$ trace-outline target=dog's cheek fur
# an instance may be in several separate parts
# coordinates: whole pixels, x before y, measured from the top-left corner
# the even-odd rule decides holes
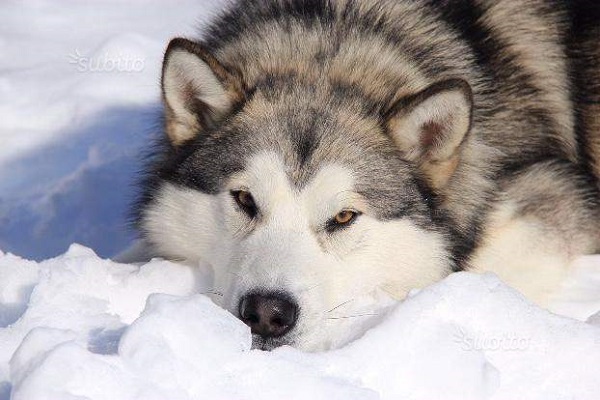
[[[166,257],[196,265],[201,261],[211,266],[228,264],[228,260],[222,259],[230,254],[231,240],[224,234],[222,224],[220,220],[222,201],[218,195],[212,195],[174,184],[164,182],[158,190],[153,200],[145,209],[142,215],[141,224],[145,237],[159,254]]]
[[[396,299],[403,299],[411,289],[423,287],[439,280],[451,272],[449,268],[448,254],[443,237],[438,233],[421,229],[409,219],[396,220],[384,222],[365,217],[346,235],[353,237],[354,248],[340,251],[340,255],[326,254],[321,258],[322,264],[317,266],[310,275],[301,276],[296,279],[305,279],[309,276],[316,278],[304,285],[310,287],[310,291],[305,291],[300,300],[305,308],[311,311],[303,314],[304,319],[301,325],[301,333],[294,343],[296,347],[309,351],[321,350],[333,347],[338,347],[362,332],[357,326],[365,322],[365,318],[376,318],[385,302],[381,303],[377,293],[384,292]]]
[[[364,229],[367,233],[367,241],[369,245],[363,251],[359,251],[348,261],[365,269],[374,268],[370,273],[375,275],[380,281],[379,285],[397,299],[402,299],[412,288],[420,288],[439,280],[451,272],[450,256],[446,247],[448,241],[438,232],[421,228],[409,218],[384,222],[373,219],[366,221]]]

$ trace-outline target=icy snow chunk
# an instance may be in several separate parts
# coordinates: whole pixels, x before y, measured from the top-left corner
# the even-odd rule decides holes
[[[61,258],[64,259],[68,259],[87,258],[96,256],[96,254],[93,250],[89,248],[76,243],[70,245],[67,251]]]
[[[61,344],[76,341],[78,334],[72,331],[49,328],[40,328],[33,328],[25,337],[13,356],[10,361],[11,375],[11,380],[15,385],[19,385],[22,380],[36,368],[50,352]]]
[[[30,331],[38,328],[74,331],[84,348],[87,340],[89,349],[98,353],[115,353],[123,327],[137,318],[143,309],[147,298],[151,293],[163,293],[185,295],[206,291],[199,280],[204,276],[197,270],[159,260],[155,260],[143,266],[118,264],[108,260],[99,259],[92,250],[74,244],[65,255],[39,263],[30,262],[8,254],[0,257],[0,314],[7,323],[0,327],[0,382],[8,378],[8,361]]]
[[[116,360],[97,357],[86,351],[84,347],[74,342],[66,342],[57,346],[50,351],[19,381],[13,386],[11,400],[36,400],[49,399],[56,400],[97,399],[108,400],[144,398],[149,399],[166,399],[165,394],[157,393],[152,394],[145,388],[139,387],[134,380],[130,382],[130,378]]]
[[[122,337],[119,348],[119,354],[127,365],[146,374],[150,380],[162,381],[165,368],[175,375],[183,378],[190,369],[194,369],[198,372],[192,379],[197,380],[214,370],[215,366],[221,364],[239,353],[250,350],[251,340],[249,328],[228,312],[217,306],[206,297],[201,295],[185,298],[163,295],[152,295],[148,299],[146,308],[139,319],[134,322]]]
[[[117,354],[119,344],[122,336],[125,330],[126,326],[114,329],[98,328],[90,331],[88,338],[88,350],[93,353],[106,355]]]
[[[600,311],[599,311],[588,318],[586,322],[593,325],[600,327]]]
[[[22,259],[13,255],[5,255],[0,252],[0,328],[4,328],[17,321],[25,311],[33,289],[39,278],[39,268],[36,263]]]
[[[562,289],[554,298],[550,308],[554,312],[564,315],[568,315],[578,319],[584,321],[600,310],[600,257],[596,255],[578,257],[570,267],[571,272],[569,277],[562,285]]]

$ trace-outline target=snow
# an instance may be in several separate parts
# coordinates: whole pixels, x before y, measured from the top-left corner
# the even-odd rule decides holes
[[[7,254],[0,255],[0,400],[73,399],[280,399],[436,399],[597,399],[600,392],[600,325],[596,314],[589,323],[551,313],[528,302],[493,275],[455,274],[430,287],[414,292],[403,302],[394,304],[390,312],[358,339],[337,350],[310,354],[286,346],[271,352],[252,350],[250,330],[232,315],[216,305],[205,295],[210,292],[210,271],[156,259],[141,266],[120,264],[100,258],[88,248],[74,244],[65,255],[38,263]],[[600,255],[579,259],[578,275],[600,271]],[[565,303],[576,309],[572,298]],[[600,310],[598,295],[594,312]]]
[[[381,315],[338,322],[372,329],[339,350],[310,354],[286,346],[267,353],[250,349],[251,339],[248,328],[205,296],[211,292],[210,271],[156,259],[144,265],[123,265],[101,258],[114,255],[128,245],[134,237],[123,222],[134,191],[135,171],[140,168],[140,157],[155,133],[160,110],[158,80],[162,54],[170,36],[193,36],[196,27],[226,3],[218,0],[89,0],[4,0],[0,9],[0,200],[0,400],[73,399],[314,399],[599,399],[600,389],[600,256],[582,257],[574,266],[574,273],[551,308],[562,317],[532,305],[492,275],[455,274],[436,285],[412,293],[406,301],[393,304]]]
[[[193,36],[199,25],[223,6],[224,0],[136,0],[132,1],[22,0],[3,0],[0,9],[0,147],[0,249],[39,260],[62,254],[72,242],[87,244],[104,256],[112,256],[126,247],[135,236],[126,223],[129,205],[133,197],[136,173],[141,167],[141,158],[152,136],[158,134],[160,68],[164,49],[170,38],[178,35]]]

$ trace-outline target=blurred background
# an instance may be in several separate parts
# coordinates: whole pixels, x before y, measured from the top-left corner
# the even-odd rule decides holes
[[[62,254],[72,242],[93,248],[100,256],[111,257],[127,247],[136,236],[127,223],[128,211],[136,190],[135,185],[143,156],[155,136],[161,134],[159,123],[160,108],[159,83],[162,54],[170,38],[176,36],[196,36],[200,25],[223,7],[223,0],[1,0],[0,8],[0,250],[37,260]]]

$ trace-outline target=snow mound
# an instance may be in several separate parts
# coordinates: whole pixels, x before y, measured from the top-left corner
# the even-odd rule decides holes
[[[454,274],[438,284],[416,292],[398,306],[378,325],[345,348],[311,355],[285,346],[269,353],[251,349],[250,329],[201,293],[209,292],[210,273],[156,259],[142,266],[120,264],[98,258],[91,250],[74,244],[64,256],[37,263],[0,252],[0,399],[26,400],[47,399],[147,399],[396,399],[598,399],[600,394],[600,328],[593,318],[587,323],[552,314],[531,304],[492,275]]]

